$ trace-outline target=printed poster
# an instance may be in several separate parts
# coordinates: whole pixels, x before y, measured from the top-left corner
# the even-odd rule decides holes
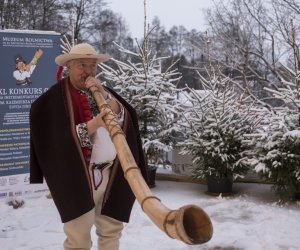
[[[47,192],[48,189],[45,183],[40,185],[29,185],[30,136],[29,117],[29,113],[32,102],[56,82],[56,74],[57,66],[54,60],[56,56],[60,54],[60,34],[55,32],[10,30],[0,30],[0,70],[1,74],[0,83],[0,199],[18,196],[38,196],[40,193]]]

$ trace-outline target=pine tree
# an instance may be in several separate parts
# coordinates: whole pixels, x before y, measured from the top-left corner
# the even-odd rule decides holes
[[[273,189],[280,199],[282,203],[296,199],[300,199],[300,73],[300,59],[299,46],[297,42],[298,34],[294,18],[291,18],[289,24],[286,28],[287,36],[293,53],[288,57],[289,67],[281,63],[279,65],[280,70],[278,74],[281,84],[277,89],[264,88],[268,91],[271,92],[276,99],[280,100],[283,104],[281,108],[274,108],[273,113],[267,121],[265,128],[265,132],[262,136],[257,138],[257,149],[259,156],[259,162],[256,167],[257,172],[261,173],[262,176],[273,183]]]
[[[290,81],[282,80],[283,86],[276,90],[270,89],[265,89],[274,94],[274,97],[280,100],[285,104],[284,107],[274,109],[272,113],[264,119],[265,129],[260,136],[256,138],[256,146],[258,154],[258,158],[259,162],[256,166],[256,171],[262,175],[267,180],[273,183],[273,189],[280,199],[281,203],[294,200],[296,195],[299,195],[300,191],[300,106],[300,96],[299,75],[293,70],[285,66],[284,67],[286,70],[292,77]]]
[[[254,104],[250,105],[246,100],[241,99],[241,97],[230,83],[230,78],[224,76],[217,70],[207,71],[209,77],[206,79],[200,74],[200,79],[204,89],[200,91],[188,88],[190,92],[189,97],[191,105],[186,110],[184,114],[186,122],[185,133],[186,131],[186,138],[182,143],[178,143],[182,146],[181,154],[189,154],[193,156],[194,170],[194,177],[204,179],[209,177],[218,178],[229,178],[234,180],[238,177],[243,177],[247,172],[250,166],[252,156],[250,144],[244,142],[244,134],[252,133],[258,125],[264,110],[255,106]]]
[[[162,162],[164,153],[171,150],[176,141],[174,135],[177,130],[176,122],[180,112],[180,105],[177,98],[177,94],[180,90],[175,87],[182,76],[177,70],[174,63],[164,71],[162,69],[162,61],[167,58],[161,57],[157,57],[149,51],[148,37],[151,30],[145,33],[143,44],[138,44],[138,52],[130,51],[116,44],[120,52],[127,54],[131,58],[128,62],[123,62],[113,59],[115,69],[107,65],[101,65],[102,72],[100,74],[105,80],[114,84],[114,89],[134,107],[137,113],[138,117],[143,147],[149,166],[158,164]]]

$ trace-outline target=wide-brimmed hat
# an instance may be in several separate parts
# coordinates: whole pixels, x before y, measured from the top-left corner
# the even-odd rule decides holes
[[[104,62],[110,59],[111,58],[109,55],[105,54],[97,54],[96,50],[90,45],[86,43],[83,43],[73,46],[69,52],[58,56],[55,59],[55,61],[58,65],[63,66],[69,61],[75,59],[82,59],[80,58],[87,59],[85,58],[92,59],[96,59],[98,63]]]

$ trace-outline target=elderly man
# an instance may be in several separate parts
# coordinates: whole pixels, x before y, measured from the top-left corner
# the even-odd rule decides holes
[[[73,46],[69,53],[60,55],[54,59],[58,65],[68,67],[68,76],[54,85],[33,103],[30,112],[30,127],[31,131],[30,150],[30,183],[42,183],[45,177],[46,181],[62,220],[66,237],[64,244],[64,249],[90,249],[92,245],[90,230],[94,224],[98,238],[98,247],[102,250],[112,250],[119,249],[119,241],[123,227],[123,222],[128,222],[135,198],[125,178],[113,144],[102,118],[105,114],[105,110],[100,113],[88,89],[92,85],[97,85],[101,94],[114,112],[122,128],[129,146],[137,164],[141,169],[142,176],[146,177],[144,158],[135,111],[128,103],[112,90],[101,85],[99,80],[95,78],[98,63],[109,60],[109,55],[97,54],[94,48],[88,44],[84,43]]]

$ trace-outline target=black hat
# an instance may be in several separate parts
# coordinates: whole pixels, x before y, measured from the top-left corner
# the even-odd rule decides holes
[[[23,57],[19,54],[15,56],[15,64],[20,63],[18,62],[22,62],[25,63]]]

